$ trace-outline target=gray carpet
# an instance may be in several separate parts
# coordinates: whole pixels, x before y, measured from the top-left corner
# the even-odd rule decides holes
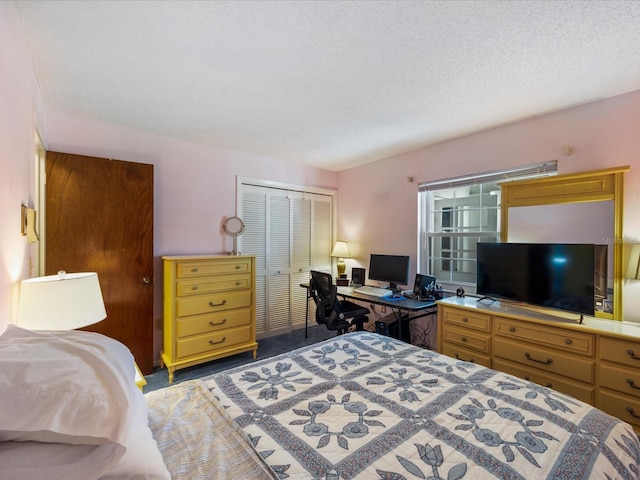
[[[304,338],[304,328],[285,334],[258,340],[257,360],[252,359],[252,352],[246,352],[195,366],[175,371],[174,378],[174,384],[193,379],[204,377],[227,369],[267,358],[304,346],[316,343],[336,335],[334,331],[328,331],[324,325],[315,325],[308,328],[308,338]],[[143,390],[145,393],[169,386],[167,368],[158,369],[152,374],[144,376],[147,382]]]

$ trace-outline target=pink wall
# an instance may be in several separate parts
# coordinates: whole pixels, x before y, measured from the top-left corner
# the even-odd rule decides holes
[[[29,256],[33,247],[20,234],[20,204],[33,206],[34,136],[37,126],[41,125],[43,118],[43,110],[35,76],[21,28],[17,9],[14,2],[0,2],[0,269],[0,333],[4,330],[10,318],[15,315],[19,280],[30,276]]]
[[[347,262],[347,270],[356,265],[367,267],[369,253],[407,253],[412,255],[412,277],[416,268],[417,238],[417,186],[422,182],[557,159],[560,174],[629,165],[631,169],[625,176],[624,229],[625,244],[640,243],[640,161],[640,90],[632,93],[507,125],[341,172],[339,176],[338,236],[350,242],[355,258]],[[640,282],[627,282],[623,295],[624,319],[640,322]],[[563,153],[563,145],[573,146],[573,154],[568,156]],[[413,177],[413,183],[407,182],[407,177]]]

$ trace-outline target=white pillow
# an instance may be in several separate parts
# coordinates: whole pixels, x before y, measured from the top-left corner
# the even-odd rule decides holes
[[[126,452],[115,467],[100,477],[100,480],[172,480],[148,424],[148,409],[142,392],[138,389],[135,395],[134,404],[132,411],[131,425],[126,445]]]
[[[14,451],[16,442],[40,442],[87,446],[104,446],[91,451],[96,460],[92,462],[92,474],[87,473],[83,478],[95,478],[115,465],[124,454],[130,427],[129,416],[136,386],[134,380],[134,360],[128,349],[117,341],[96,333],[79,331],[49,332],[32,332],[10,324],[0,338],[0,441],[12,443],[2,445],[5,452]],[[47,447],[57,451],[60,447]]]

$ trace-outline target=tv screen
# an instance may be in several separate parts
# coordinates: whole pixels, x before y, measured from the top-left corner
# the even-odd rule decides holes
[[[535,244],[513,243],[477,243],[477,293],[481,295],[591,315],[594,315],[596,264],[596,246],[592,244]]]
[[[409,256],[393,255],[371,254],[369,268],[369,279],[389,283],[389,288],[397,293],[398,290],[397,284],[408,285],[410,258]]]

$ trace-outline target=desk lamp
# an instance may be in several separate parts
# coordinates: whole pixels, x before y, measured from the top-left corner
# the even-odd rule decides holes
[[[337,266],[337,270],[340,278],[346,278],[346,265],[344,261],[345,258],[351,258],[347,242],[343,241],[337,241],[331,254],[332,257],[338,257]]]
[[[74,273],[68,274],[61,270],[57,275],[53,275],[22,280],[21,286],[19,312],[17,325],[30,330],[71,330],[91,325],[99,322],[106,318],[106,311],[101,292],[97,273],[93,272]]]

